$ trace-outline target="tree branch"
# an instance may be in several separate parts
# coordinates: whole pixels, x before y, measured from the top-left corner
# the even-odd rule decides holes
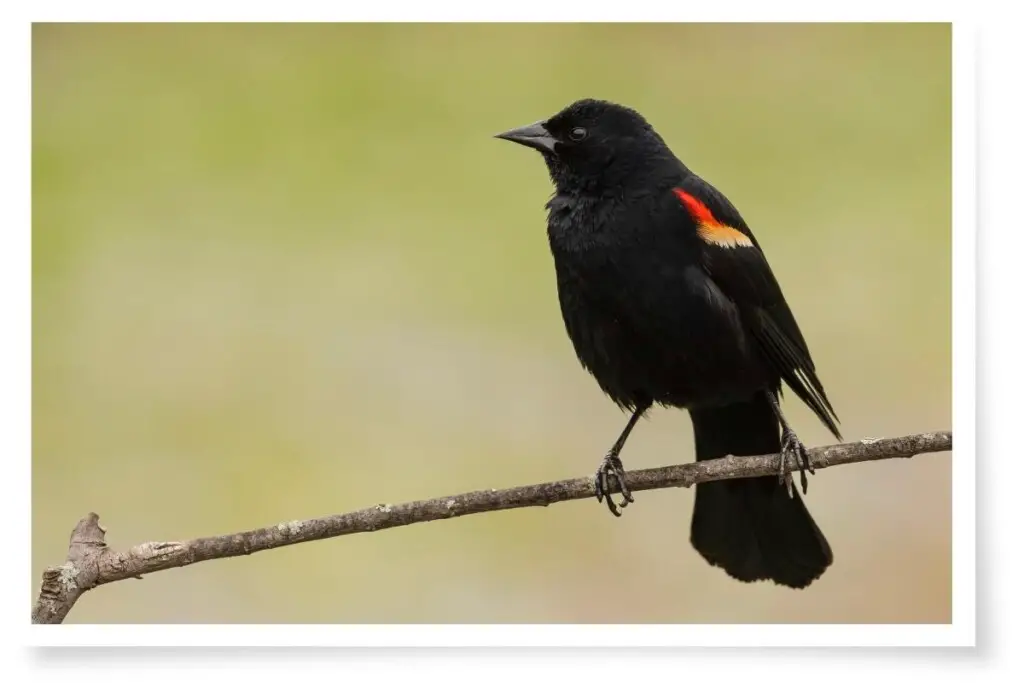
[[[32,612],[32,623],[61,623],[82,594],[96,586],[203,561],[236,556],[316,540],[474,514],[590,498],[596,495],[593,476],[499,490],[493,489],[394,505],[384,504],[352,512],[303,521],[293,521],[239,533],[180,541],[142,543],[125,551],[116,551],[105,544],[105,532],[96,513],[90,513],[74,527],[66,563],[44,570],[40,593]],[[735,457],[628,472],[625,477],[632,491],[691,486],[706,481],[776,475],[778,470],[778,454]],[[881,439],[873,439],[809,449],[810,460],[816,469],[840,465],[952,450],[952,432],[944,431]]]

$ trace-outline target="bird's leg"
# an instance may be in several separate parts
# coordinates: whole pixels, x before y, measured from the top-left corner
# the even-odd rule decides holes
[[[650,406],[650,403],[639,405],[635,408],[626,426],[603,460],[596,474],[595,481],[596,495],[598,502],[605,500],[610,511],[616,516],[621,516],[620,508],[624,508],[634,500],[627,486],[620,453],[629,435],[637,422]],[[618,507],[612,498],[608,483],[612,479],[616,480],[624,500]]]
[[[793,484],[791,472],[787,467],[788,455],[793,454],[796,458],[800,474],[802,491],[806,495],[808,487],[807,471],[813,475],[815,471],[811,463],[806,449],[786,420],[783,414],[775,393],[769,389],[766,393],[775,414],[780,423],[782,430],[779,470],[779,483],[786,486],[792,498]]]

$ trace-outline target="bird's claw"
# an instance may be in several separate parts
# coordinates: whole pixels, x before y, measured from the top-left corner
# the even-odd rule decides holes
[[[794,486],[791,470],[787,467],[789,455],[795,456],[800,476],[802,492],[806,495],[808,487],[807,473],[814,474],[815,472],[806,448],[791,429],[785,429],[782,438],[782,446],[779,458],[779,483],[787,488],[788,495],[793,496]]]
[[[610,453],[604,459],[595,476],[596,499],[600,502],[605,501],[610,511],[616,516],[621,516],[621,510],[634,501],[625,480],[625,474],[621,460],[618,455]],[[618,506],[612,498],[611,491],[609,484],[612,479],[616,480],[623,500]]]

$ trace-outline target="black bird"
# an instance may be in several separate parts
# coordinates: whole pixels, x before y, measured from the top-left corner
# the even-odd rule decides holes
[[[795,455],[806,495],[806,470],[814,474],[805,449],[778,406],[783,381],[840,440],[836,415],[816,374],[810,351],[758,242],[734,205],[719,191],[684,165],[642,115],[630,108],[602,100],[586,99],[573,103],[549,119],[495,136],[540,151],[556,191],[548,203],[548,232],[562,317],[579,361],[609,398],[632,416],[596,472],[596,493],[616,516],[622,513],[611,497],[610,480],[618,482],[623,507],[634,500],[625,483],[620,453],[635,424],[655,404],[688,410],[693,426],[697,460],[780,453],[779,475],[697,484],[691,528],[691,543],[706,560],[742,582],[766,580],[801,589],[822,575],[833,559],[831,548],[792,485],[787,456]]]

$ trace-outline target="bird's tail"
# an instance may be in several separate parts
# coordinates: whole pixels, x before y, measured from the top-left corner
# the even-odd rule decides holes
[[[735,579],[746,582],[766,580],[794,588],[804,588],[822,575],[833,559],[829,544],[807,510],[798,492],[791,498],[776,476],[708,482],[697,485],[691,528],[691,544],[711,565],[720,567]],[[742,456],[770,454],[780,452],[780,425],[766,396],[760,393],[749,401],[718,408],[690,410],[694,431],[697,460],[709,460],[727,455]]]

